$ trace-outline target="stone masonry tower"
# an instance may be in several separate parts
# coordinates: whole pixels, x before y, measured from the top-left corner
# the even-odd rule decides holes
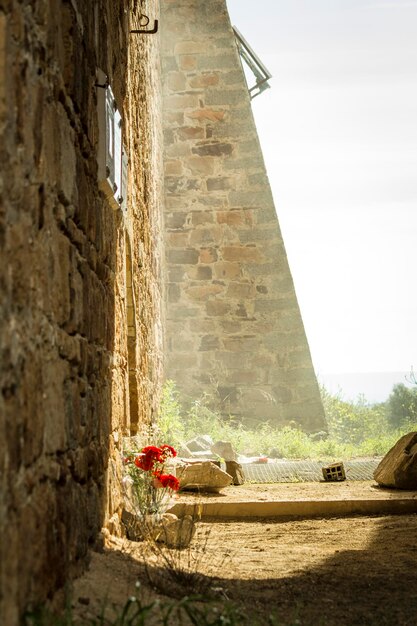
[[[250,99],[233,32],[224,0],[166,0],[162,5],[161,25],[163,72],[165,153],[165,221],[168,282],[167,289],[167,377],[175,380],[183,393],[195,399],[205,392],[213,393],[222,411],[253,422],[267,420],[277,424],[295,422],[309,432],[325,428],[323,408],[267,176],[251,108]]]

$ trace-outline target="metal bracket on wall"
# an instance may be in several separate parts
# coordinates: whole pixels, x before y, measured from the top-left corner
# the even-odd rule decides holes
[[[145,28],[138,29],[134,30],[131,30],[130,33],[137,34],[155,34],[158,30],[158,20],[154,20],[154,24],[153,28],[148,30]],[[150,20],[148,16],[142,14],[139,19],[140,25],[144,27],[148,26]],[[144,20],[144,23],[141,22]]]
[[[233,27],[239,54],[241,58],[252,73],[256,80],[256,84],[251,87],[248,86],[250,97],[252,99],[270,87],[268,81],[272,76],[268,69],[264,65],[243,36],[236,27]]]

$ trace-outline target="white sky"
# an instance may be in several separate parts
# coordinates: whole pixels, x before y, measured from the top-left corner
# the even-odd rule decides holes
[[[257,0],[227,0],[232,22],[238,28],[273,75],[270,89],[253,100],[253,108],[285,243],[315,367],[318,373],[397,371],[408,371],[413,363],[417,370],[417,261],[416,256],[417,210],[417,0]]]

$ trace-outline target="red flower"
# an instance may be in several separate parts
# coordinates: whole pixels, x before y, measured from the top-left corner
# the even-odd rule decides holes
[[[142,454],[146,454],[145,455],[155,459],[157,461],[161,461],[162,449],[155,446],[147,446],[142,449]]]
[[[154,460],[150,457],[142,454],[136,457],[134,462],[136,466],[137,467],[142,470],[146,471],[150,471],[153,468]]]
[[[161,474],[158,478],[159,482],[161,483],[164,488],[169,488],[174,491],[178,491],[180,486],[179,481],[176,477],[171,474]]]
[[[155,446],[147,446],[142,449],[142,453],[135,458],[135,465],[140,469],[147,471],[151,471],[155,463],[159,463],[163,461],[161,449]]]
[[[177,452],[176,451],[172,446],[165,444],[161,446],[161,451],[164,458],[173,457],[177,456]]]

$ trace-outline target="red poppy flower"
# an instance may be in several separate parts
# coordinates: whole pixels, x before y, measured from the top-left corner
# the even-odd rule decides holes
[[[142,470],[147,471],[151,471],[154,464],[154,460],[151,456],[143,455],[142,454],[136,457],[134,462],[136,466],[137,467]]]
[[[157,461],[161,461],[162,449],[155,446],[147,446],[142,449],[142,454],[146,454],[145,455],[155,459]]]
[[[174,457],[177,456],[177,452],[176,451],[172,446],[165,444],[161,446],[162,455],[166,458],[170,457]]]
[[[174,491],[178,491],[180,486],[179,481],[176,477],[171,474],[161,474],[158,479],[164,488],[169,488]]]

